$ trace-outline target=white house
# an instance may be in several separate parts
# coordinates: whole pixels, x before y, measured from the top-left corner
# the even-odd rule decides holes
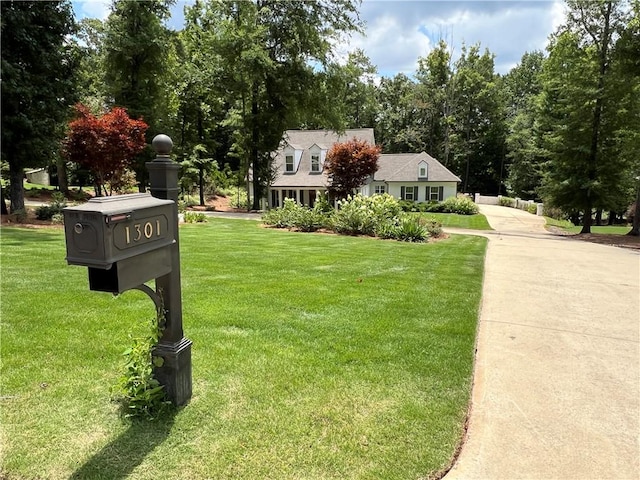
[[[285,198],[291,198],[304,205],[313,206],[319,193],[326,191],[329,180],[323,168],[326,155],[333,144],[356,138],[375,145],[373,129],[352,129],[340,134],[324,130],[286,130],[280,149],[275,154],[274,166],[276,173],[268,193],[269,208],[282,206]],[[419,202],[432,201],[441,201],[457,194],[457,185],[461,180],[435,159],[423,152],[418,154],[382,154],[378,160],[379,169],[367,183],[359,191],[364,195],[387,193],[399,199]]]

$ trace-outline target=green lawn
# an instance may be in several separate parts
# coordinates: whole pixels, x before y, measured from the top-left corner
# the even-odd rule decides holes
[[[631,226],[621,226],[591,226],[591,232],[596,234],[625,235],[631,230]],[[564,220],[556,220],[549,217],[545,217],[547,225],[559,227],[569,232],[577,234],[582,230],[582,226],[575,226],[570,221]]]
[[[262,228],[254,221],[216,219],[207,224],[191,224],[180,227],[184,332],[193,342],[193,399],[173,416],[154,422],[128,422],[118,417],[116,404],[110,402],[110,389],[122,371],[122,352],[155,313],[151,301],[141,292],[131,291],[119,296],[89,291],[86,268],[66,265],[62,231],[2,228],[0,243],[2,301],[0,305],[1,334],[0,407],[2,458],[0,477],[11,479],[121,479],[126,477],[140,479],[283,479],[407,479],[427,476],[447,467],[462,436],[472,381],[472,365],[486,238],[455,235],[434,244],[412,244],[372,239],[296,233]]]
[[[471,215],[448,214],[444,213],[421,213],[420,215],[430,218],[434,218],[442,223],[443,227],[482,230],[492,230],[485,216],[481,214]]]

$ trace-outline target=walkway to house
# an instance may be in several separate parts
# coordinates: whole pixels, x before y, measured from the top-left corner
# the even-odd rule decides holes
[[[637,479],[640,471],[640,255],[636,251],[578,241],[552,235],[543,230],[544,219],[518,210],[496,206],[480,205],[495,231],[489,235],[482,306],[479,327],[472,404],[468,433],[459,459],[444,479]]]

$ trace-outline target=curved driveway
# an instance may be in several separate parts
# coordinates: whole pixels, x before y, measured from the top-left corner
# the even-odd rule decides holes
[[[479,323],[474,383],[468,433],[459,458],[445,479],[640,479],[640,256],[636,251],[572,240],[546,233],[543,219],[515,209],[482,205],[481,210],[495,231],[489,234],[481,315]]]

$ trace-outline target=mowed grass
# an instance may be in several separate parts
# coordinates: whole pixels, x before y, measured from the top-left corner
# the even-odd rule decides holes
[[[429,218],[434,218],[440,222],[444,227],[479,230],[492,230],[485,216],[481,214],[471,215],[466,215],[442,213],[430,213],[422,213],[419,215]]]
[[[614,226],[603,226],[591,225],[591,233],[597,234],[618,235],[627,235],[631,230],[631,226],[612,225]],[[582,231],[582,226],[576,226],[571,222],[567,220],[557,220],[549,217],[545,217],[547,225],[561,228],[571,233],[578,234]]]
[[[86,268],[66,265],[63,233],[59,230],[1,229],[1,330],[0,413],[3,478],[152,479],[284,479],[408,479],[428,477],[448,466],[462,437],[472,382],[472,364],[486,239],[459,235],[431,244],[410,244],[364,238],[294,233],[262,228],[254,221],[216,219],[208,223],[180,227],[184,331],[193,342],[193,396],[191,402],[171,416],[154,422],[129,422],[120,418],[109,392],[122,370],[122,352],[153,317],[153,304],[142,292],[130,291],[119,296],[89,291]]]

